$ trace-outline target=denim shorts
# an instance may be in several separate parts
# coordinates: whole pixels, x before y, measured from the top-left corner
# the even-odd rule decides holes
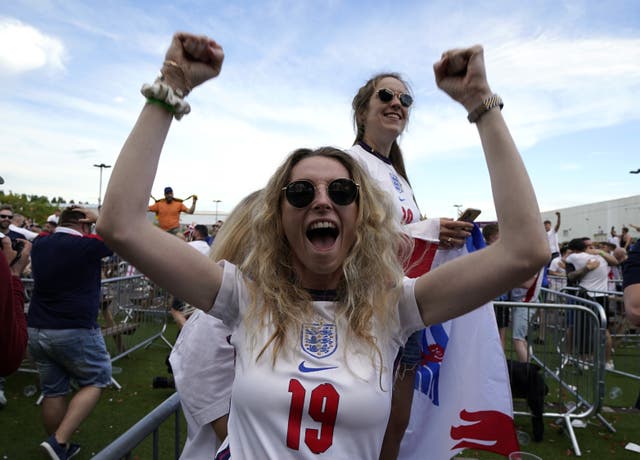
[[[52,397],[66,395],[69,391],[69,384],[71,378],[82,388],[88,386],[103,388],[111,384],[111,361],[100,329],[39,329],[29,327],[28,332],[29,336],[28,351],[36,363],[40,376],[41,390],[44,396]]]
[[[535,312],[535,309],[524,307],[513,307],[511,314],[512,332],[512,339],[517,340],[526,341],[528,333],[529,322]]]

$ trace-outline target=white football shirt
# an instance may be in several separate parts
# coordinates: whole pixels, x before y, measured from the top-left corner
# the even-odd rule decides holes
[[[255,358],[273,332],[268,326],[258,331],[247,331],[243,319],[250,301],[249,293],[241,274],[232,263],[225,262],[222,285],[210,313],[219,318],[233,331],[231,341],[237,352],[229,425],[229,443],[233,460],[263,458],[286,459],[378,459],[390,411],[393,365],[397,352],[411,333],[424,327],[414,296],[414,280],[405,279],[398,307],[398,324],[386,341],[377,333],[384,364],[382,372],[364,346],[345,339],[346,328],[334,323],[335,303],[330,301],[314,301],[315,320],[305,324],[292,346],[282,352],[272,368],[272,347],[268,348],[257,363]]]

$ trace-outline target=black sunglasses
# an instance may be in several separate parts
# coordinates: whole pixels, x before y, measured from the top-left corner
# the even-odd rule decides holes
[[[286,200],[293,206],[297,208],[303,208],[307,206],[314,200],[316,187],[310,180],[298,180],[290,183],[281,190],[285,192]],[[331,201],[337,205],[344,206],[348,205],[354,202],[358,194],[359,185],[350,179],[344,178],[340,178],[332,181],[327,185],[327,192]]]
[[[407,108],[411,106],[413,102],[412,96],[407,93],[403,93],[397,92],[398,93],[386,88],[382,88],[377,91],[378,96],[381,101],[386,103],[391,101],[396,94],[400,102],[403,107]]]
[[[0,219],[12,219],[13,217],[13,215],[0,215]]]

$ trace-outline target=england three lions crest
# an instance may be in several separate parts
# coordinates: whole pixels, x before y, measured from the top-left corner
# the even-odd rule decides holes
[[[335,324],[327,323],[306,323],[302,325],[301,342],[301,348],[308,354],[317,358],[323,358],[329,356],[335,352],[337,348],[337,332]]]

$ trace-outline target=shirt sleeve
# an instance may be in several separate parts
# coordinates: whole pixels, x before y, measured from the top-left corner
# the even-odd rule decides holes
[[[423,220],[411,223],[404,226],[404,231],[412,237],[428,241],[435,242],[439,242],[440,226],[440,218],[429,218]]]
[[[27,332],[26,319],[24,313],[24,289],[22,283],[18,277],[12,276],[10,270],[3,253],[0,252],[0,358],[0,376],[6,376],[17,370],[23,358],[27,344]]]
[[[157,202],[148,207],[148,211],[154,212],[157,213],[159,209],[158,204]]]
[[[234,378],[234,363],[235,351],[228,341],[231,332],[220,320],[196,309],[183,327],[169,358],[172,368],[177,390],[184,410],[189,412],[199,426],[203,426],[229,413],[231,397],[231,391]]]
[[[181,203],[181,206],[180,211],[183,212],[187,212],[189,211],[189,207],[188,209],[184,204],[185,203]]]
[[[405,343],[411,334],[418,330],[426,328],[419,310],[415,296],[415,285],[416,279],[405,277],[403,281],[403,285],[398,307],[399,317],[401,343]]]
[[[239,307],[241,299],[247,300],[246,287],[241,273],[234,264],[227,261],[222,261],[223,269],[223,277],[222,282],[214,303],[208,313],[223,322],[226,326],[232,330],[236,327],[240,320],[240,314]]]

